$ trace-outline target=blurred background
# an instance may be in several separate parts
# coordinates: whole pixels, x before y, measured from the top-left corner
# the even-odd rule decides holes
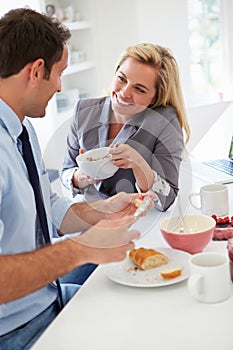
[[[233,43],[231,36],[233,29],[233,0],[227,0],[82,0],[8,0],[0,3],[0,15],[12,8],[27,6],[52,16],[57,17],[69,27],[72,33],[72,37],[69,44],[69,65],[62,77],[63,91],[53,98],[48,107],[46,118],[33,121],[38,133],[42,149],[49,165],[59,167],[64,154],[65,140],[74,106],[78,98],[87,97],[97,97],[106,93],[113,77],[116,61],[121,53],[127,46],[140,42],[150,42],[168,47],[171,49],[178,62],[185,101],[192,133],[188,146],[188,150],[197,156],[203,153],[202,141],[205,137],[205,150],[207,143],[214,154],[215,141],[217,137],[228,147],[232,134],[232,124],[226,125],[231,119],[232,112],[233,80]],[[57,153],[60,159],[50,159],[53,152]]]

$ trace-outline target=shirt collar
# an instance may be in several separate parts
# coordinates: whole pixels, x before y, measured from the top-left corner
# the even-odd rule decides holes
[[[8,132],[14,141],[16,142],[18,137],[22,131],[22,125],[18,117],[12,109],[1,99],[0,100],[0,124],[5,128],[9,131]]]
[[[101,114],[100,113],[100,117],[99,120],[101,124],[107,124],[109,122],[111,114],[111,100],[109,95],[105,100],[104,103]]]

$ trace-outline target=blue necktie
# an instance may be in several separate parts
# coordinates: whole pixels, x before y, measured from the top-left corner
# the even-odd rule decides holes
[[[19,137],[22,143],[22,148],[23,158],[26,165],[28,171],[29,179],[33,188],[38,216],[39,220],[40,226],[45,244],[51,244],[46,214],[42,196],[41,190],[38,173],[33,155],[28,133],[26,127],[22,124],[23,130]],[[61,307],[63,307],[61,288],[59,280],[56,280]]]

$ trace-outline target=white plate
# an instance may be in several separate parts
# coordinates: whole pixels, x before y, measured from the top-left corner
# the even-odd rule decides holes
[[[124,285],[136,287],[158,287],[165,286],[177,283],[183,281],[189,277],[189,273],[188,262],[190,257],[189,253],[183,251],[166,248],[154,248],[154,249],[167,255],[169,260],[168,264],[163,265],[159,267],[144,271],[139,269],[140,268],[135,268],[136,266],[128,256],[126,259],[120,262],[114,263],[109,264],[104,267],[104,270],[109,279],[117,283]],[[170,279],[165,279],[160,275],[160,271],[172,269],[175,268],[182,268],[182,275],[178,277]]]

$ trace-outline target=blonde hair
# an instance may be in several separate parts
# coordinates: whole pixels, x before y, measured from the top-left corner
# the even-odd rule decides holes
[[[130,57],[134,58],[140,62],[154,67],[157,72],[157,77],[155,85],[156,92],[153,103],[148,107],[153,108],[160,106],[166,106],[171,105],[176,109],[180,125],[184,129],[186,136],[186,144],[190,137],[190,129],[184,103],[183,95],[180,82],[178,65],[170,50],[164,47],[158,45],[154,45],[150,43],[142,43],[127,47],[118,60],[116,67],[116,72],[123,62]]]

